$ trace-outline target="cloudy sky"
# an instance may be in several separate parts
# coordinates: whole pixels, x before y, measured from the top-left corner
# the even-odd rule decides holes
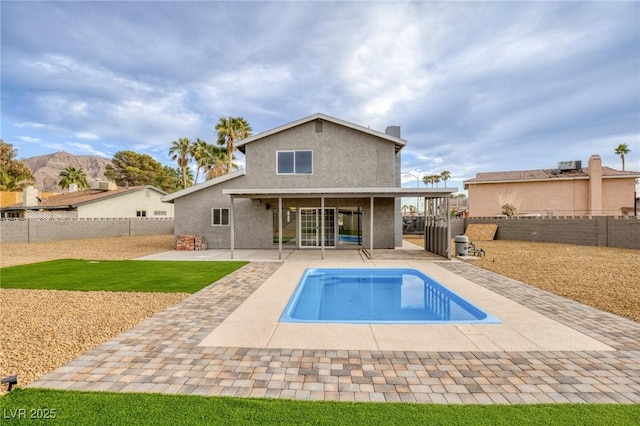
[[[399,125],[408,144],[403,153],[403,170],[420,176],[448,170],[454,176],[449,186],[463,187],[461,181],[487,171],[554,168],[560,160],[582,160],[584,165],[591,154],[600,154],[605,165],[620,169],[620,159],[612,152],[619,143],[628,143],[627,170],[640,170],[640,2],[268,2],[92,1],[60,2],[1,1],[2,138],[16,147],[21,158],[64,150],[73,154],[94,154],[110,158],[121,149],[150,154],[160,162],[176,167],[167,156],[170,143],[180,137],[216,141],[213,128],[220,116],[243,116],[258,133],[318,112],[383,131],[387,125]],[[415,186],[417,179],[405,173],[403,186]]]

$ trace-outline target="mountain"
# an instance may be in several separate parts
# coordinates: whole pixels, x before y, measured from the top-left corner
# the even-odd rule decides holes
[[[113,163],[109,160],[98,156],[88,155],[81,155],[77,156],[64,152],[56,152],[56,153],[28,158],[23,160],[26,165],[33,171],[35,178],[35,182],[33,186],[41,191],[48,192],[63,192],[62,188],[58,185],[60,172],[66,168],[72,166],[77,168],[81,167],[86,173],[89,184],[96,180],[106,180],[105,175],[106,166]]]

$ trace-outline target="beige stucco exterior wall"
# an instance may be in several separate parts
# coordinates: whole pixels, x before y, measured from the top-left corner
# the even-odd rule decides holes
[[[516,205],[519,214],[534,214],[560,216],[622,215],[621,207],[633,206],[634,179],[612,178],[603,178],[602,183],[602,193],[600,197],[602,201],[602,210],[598,212],[591,212],[589,208],[589,180],[585,178],[577,179],[554,180],[523,182],[511,182],[472,184],[468,184],[469,200],[469,217],[488,217],[502,214],[501,205],[506,202],[510,202]]]

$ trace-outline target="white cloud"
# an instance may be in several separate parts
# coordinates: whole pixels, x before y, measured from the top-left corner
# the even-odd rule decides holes
[[[89,132],[78,132],[73,135],[79,139],[92,140],[98,140],[101,138],[97,135]]]
[[[25,142],[32,143],[38,143],[42,142],[42,139],[34,137],[26,136],[18,136],[19,139]]]
[[[84,154],[89,155],[94,155],[110,159],[111,155],[97,149],[91,144],[80,143],[71,141],[64,142],[65,151],[72,151],[72,152],[80,155]]]

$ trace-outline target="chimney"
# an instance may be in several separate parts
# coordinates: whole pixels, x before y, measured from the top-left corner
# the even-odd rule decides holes
[[[24,188],[23,193],[23,206],[35,206],[39,205],[38,192],[39,191],[32,186],[28,186]]]
[[[401,130],[400,126],[387,126],[386,130],[385,128],[385,133],[388,135],[393,136],[399,138],[401,137]]]
[[[589,186],[589,216],[598,216],[602,215],[602,166],[601,157],[598,155],[592,155],[589,159],[588,164]]]

